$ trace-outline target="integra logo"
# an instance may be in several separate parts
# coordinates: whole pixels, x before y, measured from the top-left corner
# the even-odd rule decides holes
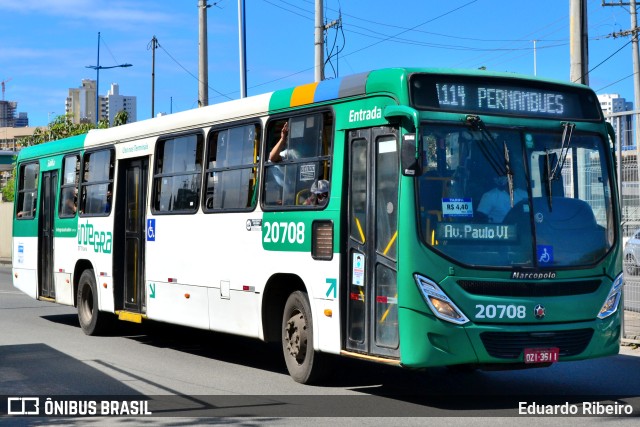
[[[87,222],[79,225],[78,240],[79,249],[86,251],[86,249],[81,249],[86,246],[93,247],[94,252],[111,253],[112,249],[112,233],[103,231],[94,230],[94,225]]]
[[[551,279],[556,279],[557,273],[553,271],[545,272],[527,272],[513,271],[511,277],[512,279],[523,280],[528,280]]]

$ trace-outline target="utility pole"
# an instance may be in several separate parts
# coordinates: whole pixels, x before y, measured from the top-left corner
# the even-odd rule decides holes
[[[587,18],[587,7],[586,0],[570,0],[570,80],[573,82],[588,85],[588,41]]]
[[[211,6],[207,4],[207,0],[199,0],[198,4],[199,14],[199,72],[198,79],[199,83],[198,98],[198,107],[208,106],[208,58],[207,35],[207,9]]]
[[[324,35],[323,12],[323,0],[315,0],[315,41],[314,45],[315,49],[315,74],[314,72],[315,82],[319,82],[324,80]]]
[[[133,65],[128,63],[111,66],[100,66],[100,32],[98,32],[98,38],[97,61],[97,65],[93,66],[86,66],[85,68],[96,69],[96,97],[95,106],[96,110],[95,115],[95,120],[96,126],[100,122],[99,105],[99,71],[102,69],[108,69],[122,67],[130,67]]]
[[[627,4],[620,1],[616,3],[607,3],[603,0],[602,2],[602,6],[630,6],[631,24],[631,29],[622,33],[621,35],[632,35],[632,53],[634,92],[634,111],[638,111],[640,108],[640,69],[639,58],[638,35],[637,17],[636,0],[631,0]],[[635,136],[636,156],[638,164],[638,169],[640,172],[640,130],[639,121],[640,117],[636,114],[635,127]]]
[[[246,34],[245,11],[245,0],[238,0],[238,13],[239,35],[239,47],[240,69],[240,97],[243,98],[247,96],[246,69]]]
[[[159,46],[158,41],[155,34],[147,48],[152,50],[152,68],[151,91],[151,118],[153,118],[155,114],[154,111],[154,105],[155,83],[155,51]]]

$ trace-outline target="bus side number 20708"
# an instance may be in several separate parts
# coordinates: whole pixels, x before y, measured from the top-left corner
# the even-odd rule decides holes
[[[526,317],[526,307],[522,305],[482,305],[478,304],[474,307],[478,310],[475,317],[478,319],[483,319],[506,318],[513,319],[515,318],[522,319]]]
[[[293,223],[295,222],[265,222],[264,227],[266,228],[264,236],[264,243],[283,243],[287,242],[291,244],[300,244],[304,243],[305,233],[305,224],[302,222]]]

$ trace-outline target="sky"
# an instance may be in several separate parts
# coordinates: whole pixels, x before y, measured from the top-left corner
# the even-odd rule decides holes
[[[18,112],[28,112],[31,126],[44,126],[63,112],[69,88],[80,88],[82,79],[96,79],[96,71],[85,67],[98,64],[98,31],[101,35],[99,65],[105,67],[128,63],[133,67],[100,70],[99,93],[106,96],[112,82],[119,84],[120,95],[137,96],[137,120],[151,118],[152,38],[157,37],[159,47],[155,52],[155,113],[168,113],[197,108],[198,88],[198,0],[0,0],[0,80],[5,82],[5,100],[18,102]],[[325,69],[325,78],[334,78],[374,69],[399,66],[460,68],[510,72],[568,81],[570,77],[569,37],[569,0],[324,0],[324,21],[329,22],[340,20],[342,26],[327,31],[327,49],[333,53]],[[246,0],[246,34],[247,94],[251,96],[312,82],[314,77],[314,0]],[[589,41],[589,84],[598,94],[616,93],[630,101],[634,99],[632,55],[630,37],[612,37],[613,33],[630,28],[630,10],[624,6],[602,6],[602,0],[587,0]],[[238,0],[210,0],[207,10],[209,104],[240,98]]]

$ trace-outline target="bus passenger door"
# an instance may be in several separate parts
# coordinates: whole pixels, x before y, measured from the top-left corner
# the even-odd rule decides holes
[[[54,228],[56,196],[58,185],[58,171],[48,171],[42,173],[41,181],[42,185],[39,225],[39,255],[38,259],[39,289],[39,297],[42,297],[55,299],[55,290],[53,273],[54,269]]]
[[[114,283],[118,284],[115,289],[115,306],[131,312],[144,313],[146,309],[145,305],[144,264],[146,235],[145,231],[147,194],[148,158],[140,158],[121,160],[119,166],[118,184],[115,209],[114,240]]]
[[[348,269],[346,276],[348,282],[346,346],[347,350],[383,356],[398,357],[399,351],[396,269],[397,226],[399,170],[398,143],[398,130],[390,127],[374,127],[349,132],[349,175],[348,227],[349,235],[346,264]]]

